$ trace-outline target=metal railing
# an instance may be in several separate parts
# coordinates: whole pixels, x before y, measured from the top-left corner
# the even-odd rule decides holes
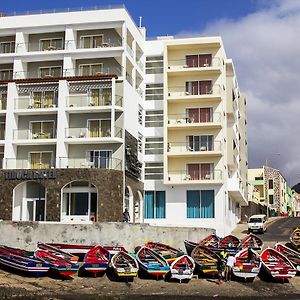
[[[26,129],[15,129],[13,132],[13,136],[14,140],[21,140],[26,139],[24,140],[31,139],[29,140],[44,139],[52,139],[56,138],[56,133],[54,129],[55,128],[48,130],[44,130],[40,132],[35,131],[34,133],[32,130]]]
[[[221,66],[221,59],[217,57],[216,58],[208,59],[207,59],[204,61],[199,61],[187,62],[186,59],[176,60],[169,60],[168,63],[168,68],[169,70],[178,69],[188,69],[199,68],[204,69],[213,67],[217,68]]]
[[[5,166],[2,167],[5,167],[7,169],[51,169],[55,168],[55,162],[54,160],[50,162],[51,161],[44,161],[42,160],[37,162],[33,162],[28,159],[20,159],[10,158],[6,158],[5,161]]]
[[[47,70],[39,70],[28,72],[30,71],[16,71],[14,74],[14,79],[25,79],[44,78],[51,78],[62,77],[63,75],[63,70],[61,69],[52,69]]]
[[[57,97],[51,98],[42,98],[38,100],[31,98],[33,97],[27,96],[25,97],[21,97],[15,98],[15,109],[30,109],[49,108],[56,108],[57,106]]]
[[[219,141],[215,141],[211,143],[204,143],[194,144],[186,142],[172,142],[168,143],[167,151],[171,153],[181,152],[206,152],[217,151],[221,151],[221,142]]]
[[[70,95],[67,99],[68,103],[67,101],[69,107],[82,107],[107,106],[111,106],[112,104],[112,94],[110,94],[100,95],[99,97],[95,97],[86,95],[87,96],[72,94],[74,95]]]
[[[175,97],[177,96],[178,97],[199,96],[208,95],[217,95],[221,94],[221,86],[217,84],[210,86],[202,87],[195,91],[196,90],[192,91],[186,90],[186,87],[184,86],[169,87],[168,90],[168,96]]]
[[[39,52],[48,51],[46,52],[53,51],[64,50],[65,48],[65,43],[63,39],[64,38],[50,38],[49,39],[45,38],[45,40],[49,40],[51,44],[43,44],[43,42],[35,42],[17,43],[16,46],[16,51],[17,53],[28,52]]]
[[[105,127],[107,126],[103,127],[93,127],[89,128],[85,127],[80,128],[78,127],[65,128],[65,137],[69,139],[76,138],[104,138],[111,137],[109,138],[115,137],[122,138],[122,128],[115,126],[115,133],[113,137],[112,134],[111,127]]]
[[[0,54],[15,53],[15,41],[6,41],[8,42],[3,41],[5,42],[0,42]]]
[[[12,80],[13,78],[13,70],[1,70],[0,68],[0,80],[4,81],[8,80]]]
[[[217,123],[221,122],[221,113],[217,112],[213,113],[209,113],[189,114],[169,114],[168,117],[168,124],[176,125],[177,124],[194,124],[205,123],[203,124],[210,123]]]
[[[200,172],[196,171],[194,172],[186,170],[180,170],[176,171],[169,171],[168,174],[168,180],[171,181],[177,182],[196,181],[208,181],[212,180],[216,181],[218,180],[222,180],[222,171],[220,170],[215,170],[211,172]]]
[[[118,170],[123,170],[122,165],[123,167],[122,161],[121,159],[106,157],[93,156],[88,158],[84,157],[71,158],[67,157],[59,157],[59,168],[100,168]]]
[[[96,43],[92,43],[92,44],[88,46],[80,41],[80,38],[77,42],[77,45],[75,44],[76,42],[73,40],[65,41],[69,44],[74,44],[71,46],[76,46],[75,48],[80,49],[84,49],[101,48],[105,48],[118,47],[122,47],[123,45],[123,38],[117,39],[112,39],[108,37],[108,38],[103,39],[100,44]]]
[[[65,69],[63,73],[63,76],[67,77],[72,76],[94,76],[109,75],[113,75],[122,76],[122,67],[120,66],[104,66],[99,69],[96,68],[92,65],[91,64],[89,69],[80,68],[66,69]]]

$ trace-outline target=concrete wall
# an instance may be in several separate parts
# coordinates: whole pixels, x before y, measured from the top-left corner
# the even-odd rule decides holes
[[[80,244],[96,244],[125,246],[126,250],[133,251],[137,245],[141,245],[150,240],[161,242],[184,249],[184,239],[198,241],[213,232],[213,229],[201,228],[183,228],[150,226],[146,224],[108,223],[100,223],[84,225],[55,224],[32,222],[14,222],[4,221],[0,223],[0,244],[34,250],[38,241],[43,242],[56,242]]]

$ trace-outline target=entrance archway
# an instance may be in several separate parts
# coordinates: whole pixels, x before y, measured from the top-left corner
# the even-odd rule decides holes
[[[130,186],[126,186],[125,191],[124,199],[123,210],[127,209],[129,213],[130,217],[130,222],[133,222],[134,218],[134,205],[133,194],[132,190]]]
[[[23,182],[16,186],[13,191],[13,212],[12,221],[46,221],[46,189],[41,183],[33,181],[26,181],[28,182]]]
[[[61,222],[73,222],[75,223],[97,221],[97,209],[98,205],[97,201],[98,195],[96,187],[92,184],[86,181],[74,181],[67,184],[62,188],[61,193]]]

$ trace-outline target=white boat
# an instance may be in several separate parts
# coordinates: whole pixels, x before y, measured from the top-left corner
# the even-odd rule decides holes
[[[195,263],[193,259],[189,256],[188,255],[184,255],[180,257],[179,257],[171,264],[170,268],[171,274],[171,278],[177,279],[181,282],[183,280],[189,280],[192,278],[194,269],[195,269]]]

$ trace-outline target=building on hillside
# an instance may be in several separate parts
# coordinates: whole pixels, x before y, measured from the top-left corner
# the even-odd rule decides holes
[[[268,166],[263,166],[263,168],[253,169],[248,169],[248,177],[249,183],[253,185],[259,193],[260,203],[266,206],[265,214],[269,208],[269,214],[274,215],[287,214],[289,209],[288,208],[290,200],[290,190],[284,177],[279,170],[272,168]]]
[[[207,227],[215,228],[220,235],[229,233],[240,219],[242,206],[247,204],[247,174],[246,101],[239,88],[232,60],[227,59],[221,37],[183,38],[163,37],[147,41],[145,35],[145,29],[136,26],[125,8],[115,8],[84,11],[6,16],[0,17],[0,117],[2,170],[0,176],[2,190],[0,219],[22,221],[49,221],[66,222],[121,221],[123,209],[128,208],[132,222],[144,222],[156,225]]]
[[[292,187],[293,197],[293,216],[298,217],[300,217],[300,182]]]

